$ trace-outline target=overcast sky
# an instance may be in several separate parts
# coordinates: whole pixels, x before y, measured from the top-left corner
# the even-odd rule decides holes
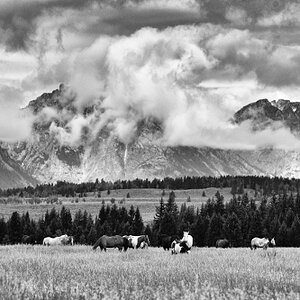
[[[76,144],[80,138],[80,132],[84,126],[93,126],[94,130],[110,122],[113,130],[125,142],[130,142],[135,133],[137,122],[146,117],[155,117],[163,123],[165,133],[164,142],[171,145],[218,146],[226,148],[253,148],[265,144],[282,145],[298,144],[287,131],[277,131],[271,139],[267,131],[260,136],[251,134],[246,125],[238,129],[227,123],[228,118],[243,105],[261,98],[300,100],[300,1],[270,0],[131,0],[0,0],[0,140],[14,140],[30,135],[31,116],[22,119],[22,123],[15,121],[13,126],[6,124],[19,118],[18,108],[42,93],[52,91],[62,82],[68,84],[77,94],[76,104],[80,108],[87,104],[96,104],[107,112],[88,119],[81,115],[67,119],[70,128],[67,132],[53,124],[51,130],[65,143]],[[48,115],[60,113],[45,111]]]

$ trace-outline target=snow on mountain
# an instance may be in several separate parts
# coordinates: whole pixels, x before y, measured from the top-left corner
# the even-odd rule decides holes
[[[28,107],[37,117],[32,137],[30,140],[13,144],[0,144],[6,156],[0,160],[0,187],[30,184],[38,182],[55,182],[59,180],[78,182],[93,180],[103,178],[107,180],[143,178],[186,176],[251,175],[264,175],[296,177],[300,177],[300,153],[296,151],[289,151],[273,149],[261,149],[244,151],[215,149],[205,147],[201,148],[182,146],[172,147],[164,146],[162,142],[163,130],[160,123],[156,120],[149,119],[141,121],[136,128],[136,136],[127,143],[117,138],[108,126],[103,126],[96,135],[92,135],[87,128],[80,133],[80,142],[73,144],[62,144],[52,132],[51,128],[57,124],[65,127],[68,134],[67,122],[65,118],[60,117],[62,112],[66,116],[78,114],[78,108],[73,102],[73,96],[62,84],[58,89],[50,93],[46,93],[29,103]],[[239,124],[247,120],[251,120],[254,130],[261,130],[275,121],[281,122],[296,134],[300,131],[300,103],[287,100],[269,101],[264,98],[241,108],[233,117],[233,122]],[[3,172],[4,161],[11,161],[16,165],[14,173],[16,177],[24,175],[24,179],[17,181],[11,177],[6,180],[2,179],[8,171]],[[94,107],[86,107],[81,110],[87,116],[93,116]],[[46,114],[42,115],[46,109]]]

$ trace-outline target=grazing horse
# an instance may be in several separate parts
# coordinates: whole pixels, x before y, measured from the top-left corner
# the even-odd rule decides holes
[[[118,248],[121,252],[123,248],[125,252],[128,249],[129,245],[129,241],[127,237],[123,237],[118,235],[112,236],[108,236],[104,235],[100,237],[93,246],[93,250],[94,250],[99,246],[102,252],[103,249],[106,253],[106,249],[109,248]]]
[[[260,238],[256,237],[252,239],[251,242],[250,248],[255,250],[257,248],[263,248],[265,251],[269,245],[275,246],[275,240],[273,237],[271,240],[267,238]]]
[[[169,250],[171,247],[171,245],[173,241],[178,239],[178,236],[170,236],[165,234],[161,234],[160,236],[159,234],[159,246],[162,246],[164,250]]]
[[[137,249],[140,248],[145,248],[145,247],[150,245],[150,243],[148,235],[144,235],[136,236],[130,235],[128,236],[129,244],[129,248]]]
[[[23,235],[22,238],[22,243],[25,244],[29,244],[33,245],[37,243],[34,237],[35,236],[29,235],[31,236],[27,235]]]
[[[228,240],[226,239],[218,239],[216,242],[216,248],[226,248],[230,247],[230,244]]]
[[[73,245],[73,237],[71,237],[66,234],[65,234],[58,237],[53,238],[49,237],[44,238],[43,241],[43,245],[51,246],[54,245],[65,245],[69,244]]]

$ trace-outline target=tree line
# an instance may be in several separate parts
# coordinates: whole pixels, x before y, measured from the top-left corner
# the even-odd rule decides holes
[[[130,234],[139,235],[147,230],[144,225],[139,209],[132,206],[128,210],[124,207],[118,207],[115,205],[103,205],[99,211],[98,215],[94,218],[84,210],[78,210],[73,217],[68,209],[63,206],[59,212],[53,207],[49,213],[48,209],[43,217],[36,221],[31,219],[28,212],[21,215],[17,212],[13,212],[10,218],[6,222],[4,218],[0,219],[0,244],[9,244],[24,243],[24,237],[31,237],[26,242],[42,244],[44,237],[53,237],[65,234],[74,236],[74,242],[81,244],[94,244],[97,239],[104,234],[109,235],[117,235],[115,234],[128,235]]]
[[[155,243],[159,243],[159,235],[164,234],[173,235],[181,237],[183,230],[189,230],[194,239],[194,244],[199,247],[214,246],[217,240],[223,238],[227,238],[233,247],[248,247],[253,237],[260,237],[275,238],[277,246],[284,247],[300,247],[300,194],[295,195],[286,193],[272,197],[268,200],[265,196],[260,203],[256,203],[254,199],[249,199],[247,194],[240,196],[233,196],[229,202],[224,203],[224,198],[218,191],[214,198],[210,199],[197,210],[192,206],[187,206],[184,202],[179,210],[175,201],[175,194],[171,192],[166,204],[161,198],[160,205],[156,207],[156,215],[153,222],[151,239]]]
[[[85,211],[78,210],[73,217],[68,209],[63,206],[59,213],[53,208],[37,221],[31,219],[28,212],[22,215],[15,211],[8,220],[0,219],[0,244],[7,244],[21,243],[24,236],[31,236],[33,241],[41,244],[44,237],[49,236],[54,237],[66,233],[74,236],[74,242],[81,244],[92,244],[102,235],[113,235],[117,234],[124,235],[133,235],[148,234],[152,246],[160,246],[160,237],[164,234],[181,237],[184,230],[189,230],[194,239],[194,245],[199,247],[214,246],[218,238],[227,238],[234,247],[247,247],[253,237],[262,237],[275,238],[277,246],[300,247],[300,194],[285,193],[268,198],[264,197],[260,203],[256,203],[253,199],[249,199],[247,194],[232,197],[226,204],[222,195],[218,192],[198,209],[191,205],[183,204],[178,208],[175,192],[171,191],[166,202],[162,196],[157,207],[153,222],[145,226],[138,208],[131,206],[128,211],[124,206],[118,208],[116,204],[110,205],[103,205],[95,219]]]
[[[83,196],[87,193],[92,192],[101,197],[101,191],[117,189],[147,188],[166,189],[174,190],[179,189],[202,189],[210,187],[225,188],[231,188],[232,194],[243,194],[246,188],[252,189],[263,195],[267,195],[294,192],[300,192],[300,179],[276,177],[256,176],[230,176],[210,177],[212,176],[194,177],[186,176],[184,177],[172,178],[168,177],[161,179],[154,178],[153,180],[145,179],[123,180],[118,180],[114,182],[96,179],[95,182],[88,182],[77,184],[64,181],[58,181],[54,184],[41,184],[34,187],[30,186],[23,188],[16,188],[0,190],[0,197],[18,196],[19,197],[47,197],[55,195],[59,195],[67,197]]]

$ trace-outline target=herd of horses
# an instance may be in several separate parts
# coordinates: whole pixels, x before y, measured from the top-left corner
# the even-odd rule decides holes
[[[148,235],[141,235],[137,236],[131,235],[127,235],[123,236],[119,235],[111,236],[103,235],[96,241],[92,248],[95,251],[98,247],[106,252],[107,248],[117,248],[121,251],[126,251],[130,248],[135,249],[142,249],[146,248],[150,245],[150,241]],[[164,250],[171,250],[171,254],[190,253],[191,249],[193,245],[193,238],[188,231],[184,231],[182,239],[177,236],[171,236],[164,234],[160,234],[158,244],[163,247]],[[73,245],[74,241],[73,236],[69,236],[66,234],[54,238],[48,237],[43,238],[43,245],[47,246],[62,245]],[[275,239],[261,238],[256,237],[251,240],[250,246],[251,250],[258,248],[262,248],[266,250],[270,246],[275,247]],[[232,247],[231,243],[226,239],[220,239],[216,241],[216,248],[227,248]],[[28,238],[24,237],[27,239],[28,243]]]
[[[148,235],[133,236],[133,235],[126,236],[122,236],[118,235],[112,236],[102,235],[96,242],[93,246],[93,250],[96,250],[99,246],[102,252],[102,250],[106,251],[107,248],[118,248],[121,252],[122,250],[127,251],[128,248],[136,249],[141,248],[141,249],[146,248],[150,245],[150,243]]]

